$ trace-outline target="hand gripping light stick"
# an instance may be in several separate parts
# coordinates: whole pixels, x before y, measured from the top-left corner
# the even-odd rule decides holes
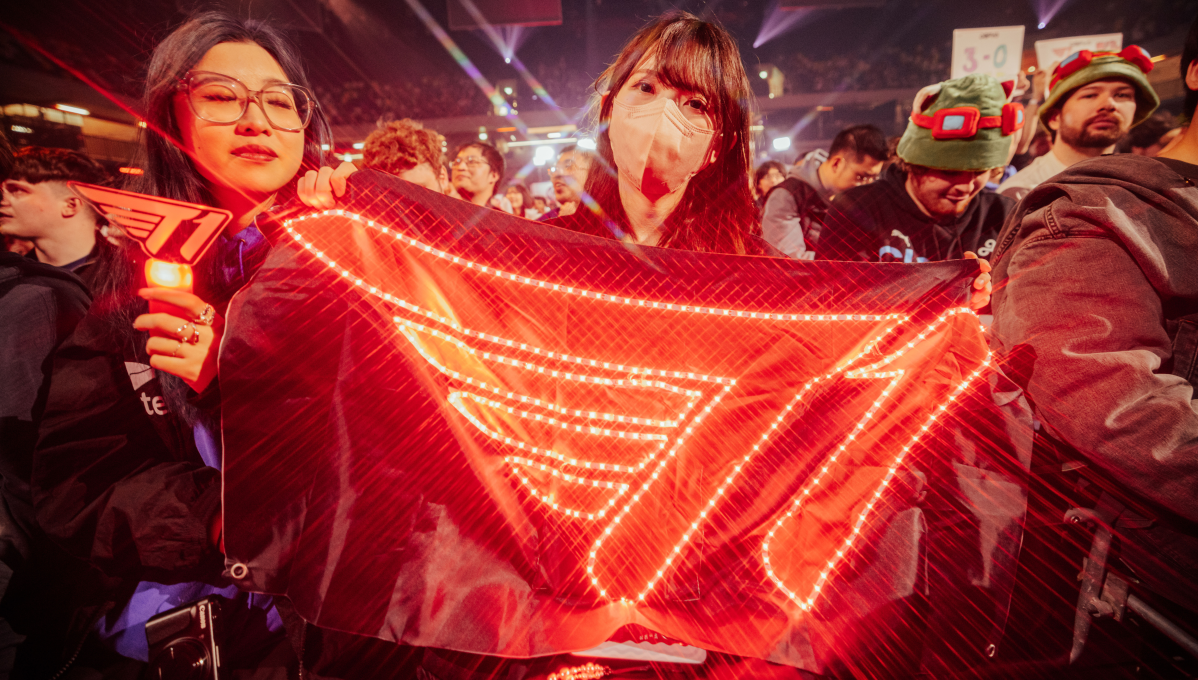
[[[148,257],[145,269],[147,283],[151,286],[191,291],[193,280],[191,268],[214,242],[233,215],[228,211],[204,206],[77,182],[68,182],[69,187],[103,215],[120,226],[129,237],[138,242]],[[151,301],[151,312],[160,311],[155,303]]]

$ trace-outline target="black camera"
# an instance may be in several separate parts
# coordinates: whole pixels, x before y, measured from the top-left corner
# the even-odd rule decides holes
[[[146,622],[146,634],[149,645],[150,672],[147,677],[156,680],[218,680],[220,665],[221,597],[212,596],[157,615]]]

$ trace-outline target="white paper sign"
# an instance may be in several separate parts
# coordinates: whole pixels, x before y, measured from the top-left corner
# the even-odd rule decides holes
[[[1035,47],[1037,59],[1037,69],[1042,71],[1050,69],[1057,63],[1070,54],[1082,50],[1119,52],[1122,48],[1122,33],[1080,36],[1047,40],[1040,40],[1035,42]]]
[[[992,75],[1000,81],[1015,80],[1021,68],[1024,33],[1024,26],[1001,27],[954,30],[951,70],[951,77],[956,78],[973,74],[981,74]]]

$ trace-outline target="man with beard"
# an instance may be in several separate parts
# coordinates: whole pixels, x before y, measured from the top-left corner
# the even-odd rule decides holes
[[[958,259],[975,254],[984,258],[993,250],[999,230],[1014,203],[1009,199],[982,190],[994,168],[1007,165],[1013,137],[1023,124],[1023,106],[1007,102],[1007,90],[992,76],[971,75],[926,87],[917,94],[911,119],[897,149],[900,165],[888,168],[880,180],[836,194],[825,216],[817,258],[838,260],[921,262]]]
[[[1067,508],[1083,508],[1113,535],[1103,598],[1119,588],[1118,575],[1130,583],[1132,593],[1192,635],[1198,625],[1198,333],[1198,126],[1191,125],[1174,146],[1154,158],[1135,154],[1116,154],[1079,161],[1030,192],[1007,221],[994,256],[993,322],[990,339],[996,362],[1024,390],[1038,421],[1027,526],[1020,561],[1020,578],[1007,627],[1014,637],[999,647],[1035,658],[1060,658],[1068,653],[1079,600],[1078,571],[1091,547],[1091,532],[1068,534],[1060,528]],[[1117,677],[1098,663],[1128,663],[1120,677],[1182,677],[1184,652],[1148,634],[1149,626],[1134,619],[1087,643],[1078,677]],[[1189,115],[1198,110],[1198,20],[1187,37],[1180,65]],[[1124,68],[1124,77],[1137,84],[1143,77]]]
[[[1039,184],[1078,162],[1114,152],[1116,144],[1130,129],[1148,118],[1159,104],[1159,99],[1146,78],[1153,65],[1146,51],[1133,44],[1119,53],[1081,51],[1066,57],[1054,69],[1048,96],[1040,110],[1040,120],[1056,135],[1052,150],[1035,160],[1001,185],[998,192],[1015,200],[1020,200]]]

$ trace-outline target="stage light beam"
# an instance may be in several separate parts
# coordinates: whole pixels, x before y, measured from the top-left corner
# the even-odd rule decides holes
[[[1043,31],[1054,18],[1071,0],[1029,0],[1036,13],[1038,19],[1037,28]]]
[[[813,10],[805,9],[784,10],[780,8],[778,0],[772,0],[766,11],[761,28],[753,44],[753,48],[757,48],[772,40],[796,28],[811,14]]]

